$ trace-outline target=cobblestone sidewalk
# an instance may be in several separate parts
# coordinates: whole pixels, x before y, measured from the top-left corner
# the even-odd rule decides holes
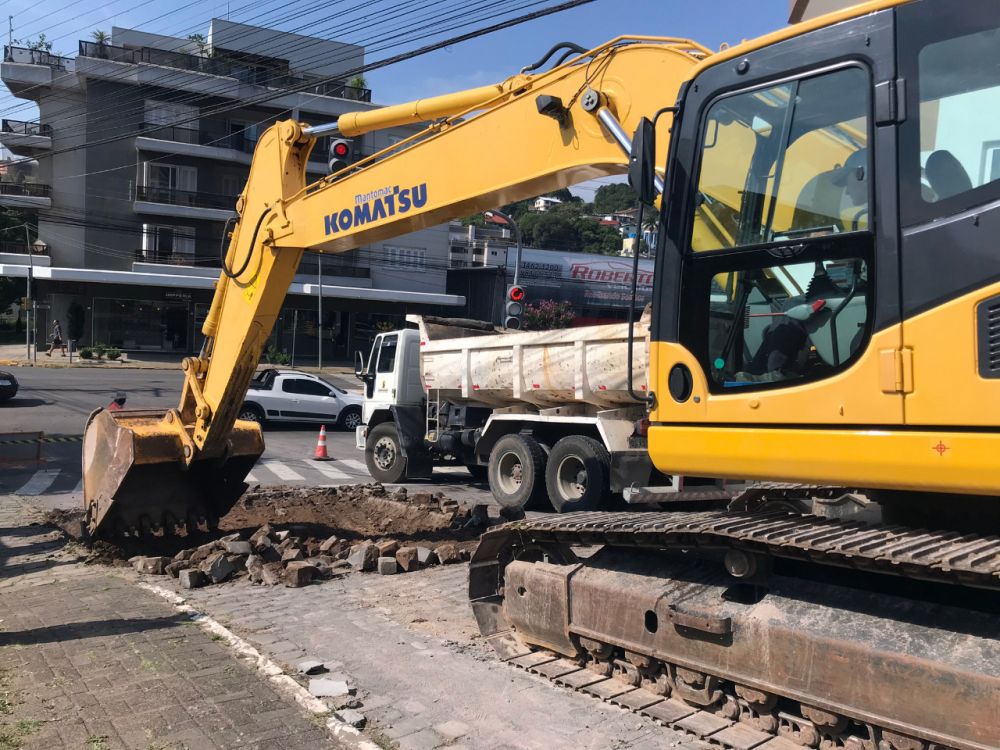
[[[306,750],[337,747],[318,723],[219,642],[170,605],[105,568],[86,566],[61,549],[63,543],[45,527],[27,525],[31,516],[14,498],[0,496],[0,750],[36,748],[78,750],[197,750],[215,748]]]

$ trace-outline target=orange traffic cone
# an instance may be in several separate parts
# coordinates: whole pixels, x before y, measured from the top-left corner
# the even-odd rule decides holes
[[[327,452],[326,439],[326,434],[325,425],[323,425],[320,430],[317,444],[314,455],[314,460],[323,461],[331,460]]]

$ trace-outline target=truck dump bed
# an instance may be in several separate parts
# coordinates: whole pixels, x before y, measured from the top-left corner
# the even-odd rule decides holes
[[[420,329],[421,375],[425,389],[435,398],[456,403],[473,402],[499,408],[528,404],[543,408],[576,403],[604,409],[635,405],[626,388],[626,369],[628,325],[623,323],[544,331],[491,332],[485,325],[472,326],[468,322],[410,316]],[[645,313],[635,325],[635,342],[633,354],[633,375],[636,394],[647,390],[649,316]]]

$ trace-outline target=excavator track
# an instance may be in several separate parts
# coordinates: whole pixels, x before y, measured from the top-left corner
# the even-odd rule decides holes
[[[736,749],[903,750],[986,750],[1000,748],[1000,655],[995,594],[1000,590],[1000,538],[834,520],[785,512],[729,511],[678,513],[582,513],[513,522],[485,533],[470,568],[470,598],[481,630],[504,661],[566,687],[641,714],[717,746]],[[815,564],[836,576],[833,584],[771,574],[771,562],[781,559]],[[894,591],[903,586],[923,587],[929,582],[941,592],[961,591],[977,605],[915,601]],[[889,592],[838,586],[836,578],[873,574]]]

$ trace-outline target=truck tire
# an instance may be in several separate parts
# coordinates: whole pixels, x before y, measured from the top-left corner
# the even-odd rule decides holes
[[[377,481],[384,483],[397,483],[403,480],[406,470],[406,459],[402,450],[395,424],[391,422],[383,422],[369,430],[365,448],[365,455],[366,465],[372,477]]]
[[[545,477],[549,500],[557,513],[596,510],[609,494],[610,481],[610,456],[604,446],[598,441],[584,436],[575,435],[562,438],[553,447],[548,460]]]
[[[500,438],[491,450],[488,468],[488,479],[491,491],[494,497],[504,509],[519,510],[536,505],[544,497],[545,489],[544,481],[546,460],[546,454],[539,442],[529,435],[509,434]]]

